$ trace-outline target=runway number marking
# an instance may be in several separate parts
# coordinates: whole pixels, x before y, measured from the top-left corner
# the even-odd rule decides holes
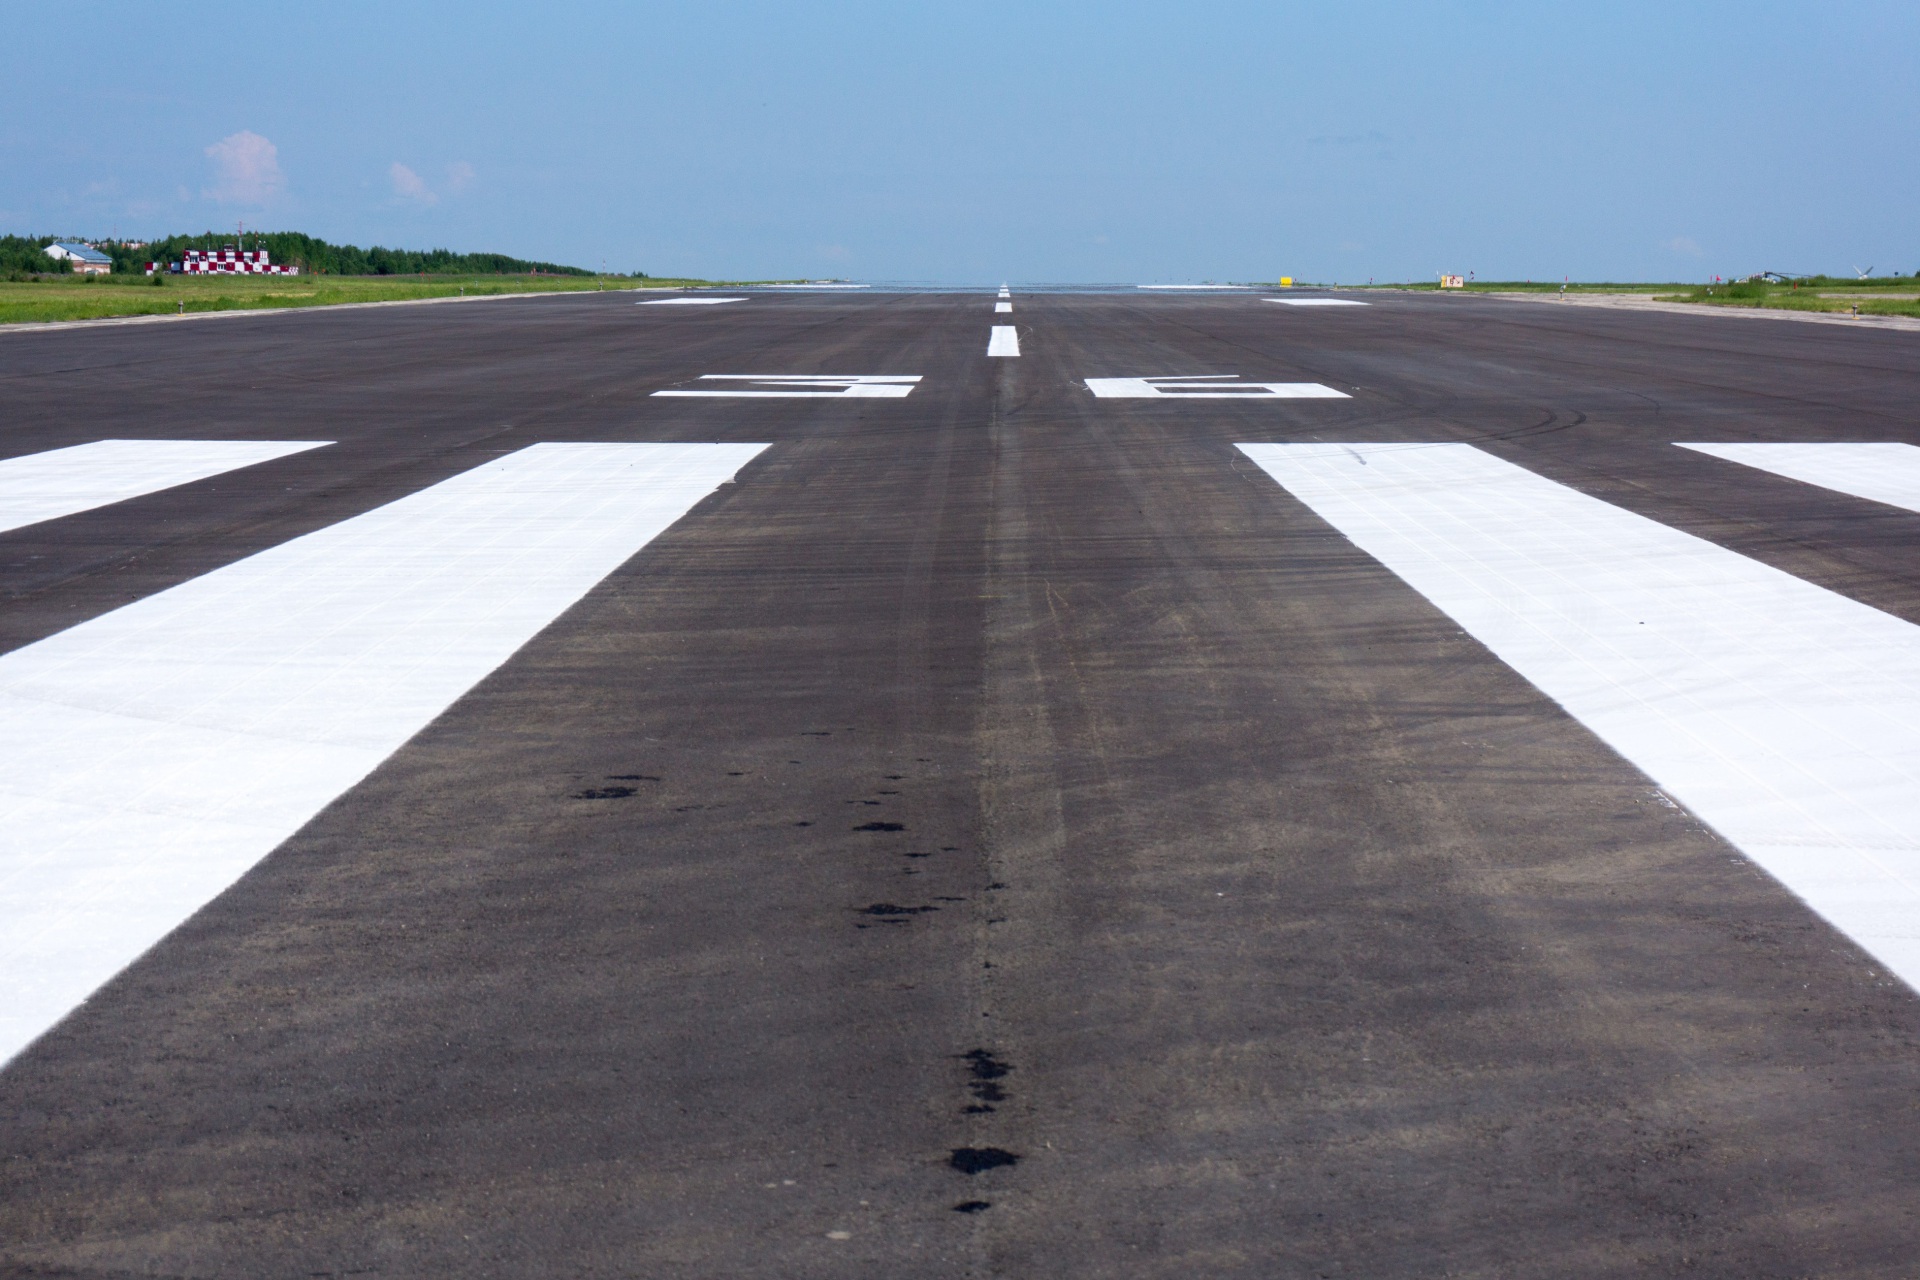
[[[1239,382],[1236,375],[1194,375],[1171,377],[1090,378],[1085,380],[1089,390],[1098,398],[1271,399],[1315,399],[1350,398],[1347,394],[1317,383]]]
[[[352,519],[300,537],[2,656],[0,660],[0,976],[0,1062],[10,1058],[311,819],[763,449],[763,444],[551,444],[536,444]]]
[[[1920,513],[1920,448],[1906,443],[1866,442],[1758,443],[1682,443],[1678,446],[1819,487]]]
[[[665,389],[651,394],[660,397],[794,398],[844,396],[859,398],[906,398],[920,380],[920,375],[729,375],[703,375],[698,381],[742,384],[688,389]]]
[[[110,439],[0,460],[0,532],[90,510],[327,445],[326,441],[118,440]]]
[[[995,325],[991,329],[990,339],[986,354],[990,357],[1020,357],[1020,348],[1016,327]]]
[[[1920,987],[1920,627],[1708,542],[1578,492],[1466,445],[1244,444],[1238,447],[1297,498],[1416,590],[1907,983]]]

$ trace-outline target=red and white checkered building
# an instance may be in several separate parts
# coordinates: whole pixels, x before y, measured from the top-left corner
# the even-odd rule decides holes
[[[171,264],[168,269],[174,273],[197,274],[258,274],[297,275],[301,271],[297,265],[270,264],[268,250],[243,250],[228,247],[217,250],[186,250],[182,262]],[[149,262],[147,272],[152,275],[158,268],[158,264]]]

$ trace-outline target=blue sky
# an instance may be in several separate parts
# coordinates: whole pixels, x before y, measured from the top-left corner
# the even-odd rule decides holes
[[[288,8],[189,2],[160,5],[69,3],[46,25],[44,51],[11,54],[0,84],[0,231],[128,237],[249,224],[357,243],[499,251],[593,267],[725,278],[813,276],[961,282],[1427,278],[1444,269],[1495,278],[1694,279],[1759,269],[1920,271],[1920,4],[1903,3],[1205,3],[969,3],[342,4]]]

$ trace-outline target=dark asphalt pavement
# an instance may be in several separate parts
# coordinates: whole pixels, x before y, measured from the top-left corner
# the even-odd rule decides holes
[[[762,295],[720,307],[640,307],[613,293],[0,336],[0,457],[111,437],[333,439],[335,446],[0,535],[0,649],[10,650],[538,441],[772,441],[769,449],[219,898],[0,1072],[0,1276],[878,1277],[1902,1276],[1920,1255],[1920,1002],[1599,740],[1233,449],[1247,440],[1466,440],[1543,475],[1920,623],[1920,517],[1672,448],[1673,440],[1920,440],[1920,344],[1912,335],[1427,295],[1371,295],[1370,309],[1281,307],[1247,296],[1015,294],[1020,359],[986,359],[991,294]],[[922,374],[908,399],[657,399],[650,393],[712,373]],[[1215,373],[1330,384],[1352,399],[1275,402],[1093,399],[1082,378]]]

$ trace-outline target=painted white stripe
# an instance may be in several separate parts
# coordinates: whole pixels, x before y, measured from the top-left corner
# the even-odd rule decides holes
[[[1136,286],[1141,289],[1154,290],[1247,290],[1250,286],[1222,284],[1145,284]]]
[[[329,441],[230,441],[108,439],[0,461],[0,532],[116,503],[326,445]]]
[[[662,397],[793,398],[832,396],[849,396],[857,398],[906,398],[921,379],[919,375],[701,375],[700,382],[738,382],[743,386],[690,389],[672,389],[657,391],[651,395]]]
[[[1019,357],[1021,353],[1016,329],[1012,326],[996,326],[991,327],[991,335],[986,354],[990,357]]]
[[[997,296],[1001,299],[1006,299],[1010,298],[1010,291],[1006,286],[1002,286],[999,290]]]
[[[1679,443],[1679,447],[1694,450],[1805,483],[1920,513],[1920,447],[1902,443],[1842,442],[1820,443]]]
[[[995,306],[995,314],[1010,314],[1013,309],[1010,301],[998,301]]]
[[[1363,550],[1374,556],[1909,984],[1920,986],[1920,628],[1736,553],[1567,488],[1466,445],[1242,444],[1242,451]]]
[[[1194,375],[1176,377],[1090,378],[1085,380],[1089,390],[1098,398],[1283,399],[1351,398],[1346,394],[1317,383],[1251,383],[1237,381],[1237,375]]]
[[[650,300],[641,302],[635,305],[655,306],[660,305],[712,305],[744,301],[745,297],[725,297],[689,296]]]
[[[1267,298],[1262,300],[1291,306],[1316,307],[1366,306],[1371,305],[1365,302],[1345,299],[1323,298]]]
[[[266,551],[0,657],[0,922],[0,1062],[12,1056],[349,788],[763,448],[763,444],[537,444],[365,514]]]

